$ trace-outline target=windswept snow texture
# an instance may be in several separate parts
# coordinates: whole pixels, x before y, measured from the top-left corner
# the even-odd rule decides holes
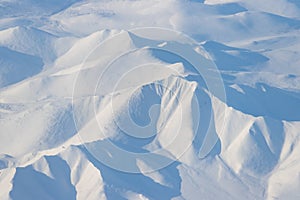
[[[91,0],[44,1],[32,0],[0,0],[0,199],[64,199],[155,199],[194,200],[237,199],[300,200],[300,0],[187,0],[183,1],[169,0],[105,0],[101,1]],[[199,63],[206,77],[185,57],[172,52],[177,48],[196,59],[212,60],[218,66],[216,70],[208,69],[205,63]],[[163,30],[176,30],[178,34],[167,34],[163,31],[154,34],[156,38],[148,37],[150,28],[140,32],[133,29],[143,27],[159,27]],[[226,98],[211,90],[209,81],[215,84],[220,77]],[[189,37],[195,41],[184,40]]]

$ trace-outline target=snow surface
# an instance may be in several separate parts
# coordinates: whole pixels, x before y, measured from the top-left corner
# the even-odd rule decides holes
[[[38,1],[34,0],[0,0],[0,199],[185,199],[189,200],[208,199],[287,199],[296,200],[300,198],[300,2],[296,0],[163,0],[126,0],[122,1],[70,0],[65,1],[53,0]]]

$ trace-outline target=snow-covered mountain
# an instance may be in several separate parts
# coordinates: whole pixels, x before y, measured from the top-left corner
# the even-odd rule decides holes
[[[296,0],[188,0],[183,1],[109,0],[98,1],[92,0],[45,1],[29,0],[0,0],[0,199],[200,199],[300,199],[300,3]]]

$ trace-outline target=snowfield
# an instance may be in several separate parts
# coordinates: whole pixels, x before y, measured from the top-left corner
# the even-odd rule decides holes
[[[228,200],[237,199],[300,200],[300,0],[152,0],[68,0],[64,1],[54,0],[0,0],[0,199],[109,199],[172,199],[176,200],[221,199]]]

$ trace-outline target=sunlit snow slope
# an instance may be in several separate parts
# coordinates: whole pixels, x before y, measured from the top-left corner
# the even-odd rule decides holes
[[[0,0],[0,199],[183,199],[189,200],[208,199],[288,199],[295,200],[300,199],[300,2],[296,0],[223,0],[150,1],[144,0],[107,1],[83,0],[52,1],[24,0]],[[217,65],[215,69],[207,68],[211,60]],[[184,55],[177,55],[175,50],[182,51]],[[188,59],[189,55],[195,63]],[[144,27],[149,29],[134,29]]]

